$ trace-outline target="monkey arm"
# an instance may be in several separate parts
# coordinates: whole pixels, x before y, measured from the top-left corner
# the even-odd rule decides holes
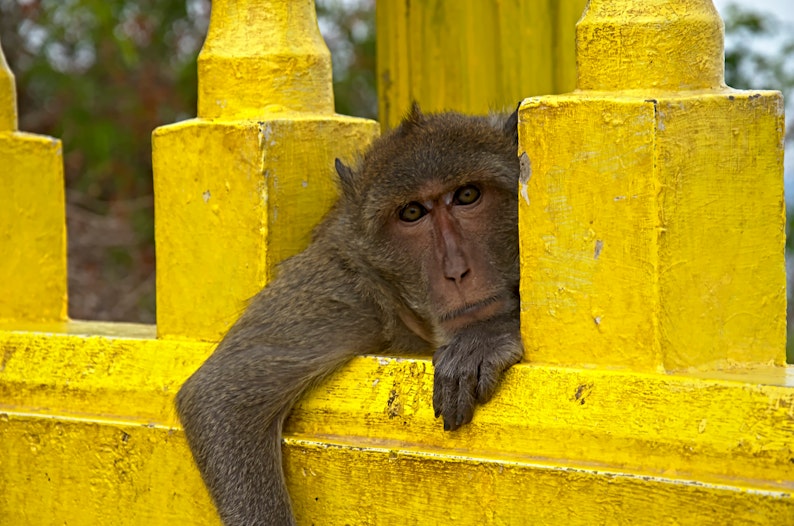
[[[482,404],[490,400],[494,393],[503,372],[521,360],[523,351],[519,330],[518,312],[516,310],[480,322],[474,323],[456,332],[449,343],[438,348],[433,357],[435,370],[434,377],[433,403],[436,417],[443,416],[444,430],[454,430],[471,421],[476,404]]]
[[[279,276],[254,299],[246,312],[229,332],[213,354],[185,384],[177,395],[177,409],[197,464],[225,525],[294,524],[289,497],[284,483],[281,461],[281,431],[283,420],[299,397],[308,389],[355,355],[379,348],[380,326],[376,309],[363,304],[355,292],[355,279],[331,255],[310,249],[284,263]]]
[[[516,114],[505,122],[450,113],[426,116],[415,106],[399,128],[374,142],[355,170],[336,162],[342,192],[338,202],[314,232],[314,239],[306,250],[281,265],[278,276],[253,301],[205,364],[187,381],[177,396],[177,407],[191,450],[222,518],[227,525],[294,524],[289,497],[284,484],[281,462],[281,429],[283,420],[301,394],[356,354],[385,349],[419,351],[444,343],[435,353],[434,407],[448,429],[456,429],[471,420],[475,403],[489,400],[503,371],[522,357],[518,331],[518,298],[511,295],[518,285],[517,196],[518,171]]]

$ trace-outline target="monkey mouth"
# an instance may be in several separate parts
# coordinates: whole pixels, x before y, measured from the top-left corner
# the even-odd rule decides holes
[[[486,320],[504,311],[508,303],[508,299],[502,295],[497,295],[472,303],[468,303],[445,314],[439,320],[441,324],[449,328],[454,328],[462,326],[478,321]]]

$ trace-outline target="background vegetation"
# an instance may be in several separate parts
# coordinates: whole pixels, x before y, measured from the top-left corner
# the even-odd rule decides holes
[[[196,59],[208,25],[210,0],[0,0],[0,40],[8,62],[17,77],[20,130],[60,137],[64,146],[69,246],[69,312],[73,318],[155,322],[155,308],[151,133],[155,127],[195,116],[196,103]],[[376,118],[374,0],[317,0],[319,24],[333,55],[336,108],[339,113]],[[730,6],[724,15],[727,36],[726,83],[737,88],[780,88],[790,102],[794,93],[794,29],[767,15]],[[761,39],[774,43],[774,53],[762,52],[756,44]],[[794,236],[789,236],[789,250],[794,248]]]

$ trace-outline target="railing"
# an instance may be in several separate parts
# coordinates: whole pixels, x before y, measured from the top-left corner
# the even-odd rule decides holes
[[[778,92],[730,90],[722,82],[722,24],[709,0],[592,0],[577,29],[578,90],[565,95],[527,98],[520,112],[520,200],[522,329],[528,360],[510,370],[493,401],[477,410],[473,423],[454,433],[444,432],[432,412],[432,366],[429,360],[359,357],[306,397],[294,410],[285,429],[285,469],[300,524],[484,524],[571,523],[792,524],[794,520],[794,371],[785,365],[785,279],[783,262],[782,101]],[[328,53],[318,36],[312,1],[215,0],[208,38],[199,61],[199,117],[154,131],[158,326],[67,321],[62,165],[58,140],[17,132],[13,77],[0,61],[0,238],[3,242],[0,344],[0,524],[215,524],[217,518],[187,448],[172,406],[175,391],[206,357],[248,297],[266,282],[275,263],[306,245],[310,228],[333,201],[332,158],[352,156],[377,133],[377,123],[333,114]],[[466,10],[461,20],[515,18],[479,2],[436,2]],[[408,56],[412,70],[422,72],[421,57],[395,48],[411,40],[389,39],[386,48],[404,64],[393,68],[391,80],[402,79]],[[379,6],[380,35],[402,34],[404,18],[389,19],[385,14],[405,7],[398,2]],[[524,41],[492,41],[496,29],[481,36],[490,46],[522,48]],[[443,103],[416,86],[408,91],[430,108]],[[408,96],[390,94],[387,124]],[[536,60],[505,52],[506,63],[521,66]],[[566,74],[546,67],[543,81],[552,84]],[[482,89],[498,100],[508,92],[494,85]],[[550,3],[519,2],[523,14]]]

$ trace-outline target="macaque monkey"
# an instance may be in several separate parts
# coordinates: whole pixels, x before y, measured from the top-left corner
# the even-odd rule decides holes
[[[445,430],[453,431],[472,420],[475,405],[489,401],[503,372],[522,358],[518,313],[517,191],[519,171],[517,152],[517,113],[507,116],[472,117],[453,113],[423,114],[416,105],[397,128],[375,141],[354,169],[336,161],[341,192],[337,203],[316,229],[308,249],[280,264],[277,277],[256,296],[210,357],[178,392],[177,407],[192,453],[225,525],[290,525],[295,523],[282,471],[281,436],[283,422],[300,396],[353,357],[367,353],[433,353],[435,414],[442,417]]]

